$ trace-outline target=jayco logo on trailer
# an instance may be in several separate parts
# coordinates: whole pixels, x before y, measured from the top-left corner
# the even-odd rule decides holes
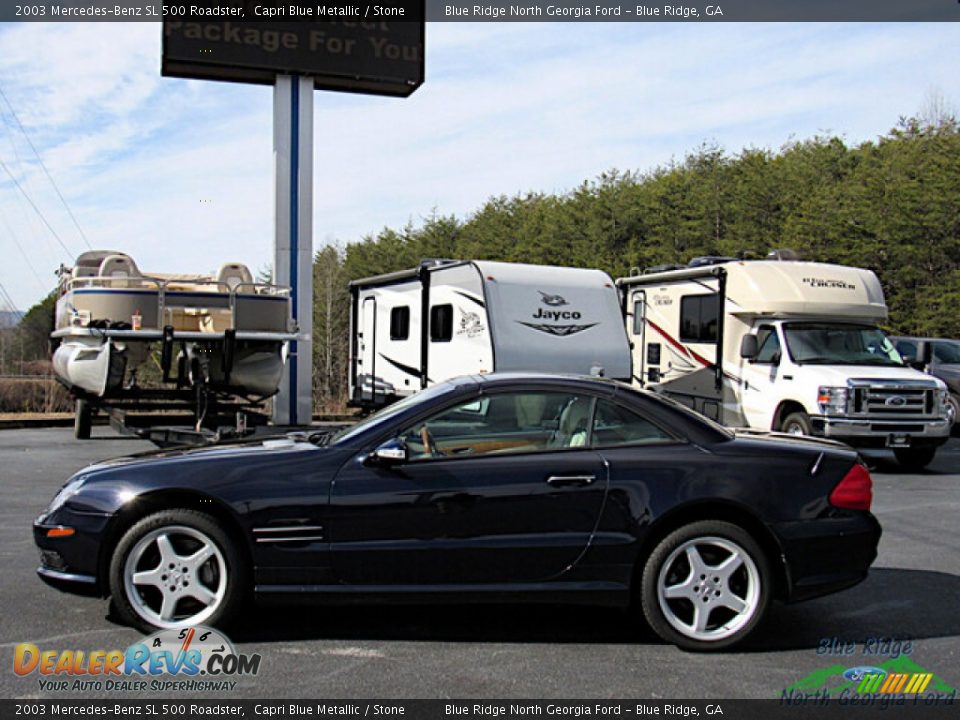
[[[550,294],[537,290],[542,297],[542,302],[547,305],[552,306],[561,306],[569,304],[563,296]]]
[[[532,318],[542,322],[536,323],[517,321],[521,324],[544,333],[562,337],[572,335],[595,326],[600,323],[581,324],[549,324],[541,321],[580,320],[582,316],[580,312],[575,310],[550,310],[538,307]],[[550,307],[561,307],[569,304],[565,298],[559,295],[547,293],[539,290],[537,291],[541,296],[541,302]]]

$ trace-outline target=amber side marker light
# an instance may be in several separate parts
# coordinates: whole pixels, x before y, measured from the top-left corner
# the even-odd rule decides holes
[[[58,527],[52,528],[47,531],[46,536],[50,538],[67,537],[75,534],[75,528],[60,526]]]
[[[838,508],[858,510],[870,510],[872,499],[872,479],[866,467],[857,462],[832,491],[829,497],[830,504]]]

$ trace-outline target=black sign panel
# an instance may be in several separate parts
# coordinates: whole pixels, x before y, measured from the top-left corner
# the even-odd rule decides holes
[[[162,71],[163,76],[269,84],[273,84],[277,74],[295,74],[313,77],[317,89],[400,96],[409,96],[424,81],[424,29],[422,0],[404,3],[414,20],[364,20],[361,14],[358,19],[278,21],[251,21],[246,18],[263,6],[244,3],[243,20],[197,21],[189,17],[182,20],[165,19],[163,23],[163,48]],[[314,5],[314,12],[326,10],[324,5]]]

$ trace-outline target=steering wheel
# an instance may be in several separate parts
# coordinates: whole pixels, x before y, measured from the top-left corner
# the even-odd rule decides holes
[[[441,454],[434,439],[427,426],[425,425],[421,427],[419,435],[425,451],[430,456],[435,456]]]

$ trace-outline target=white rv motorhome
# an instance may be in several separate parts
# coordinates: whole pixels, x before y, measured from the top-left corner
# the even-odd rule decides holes
[[[628,329],[633,345],[634,382],[665,393],[725,425],[833,438],[857,447],[892,448],[902,465],[925,467],[949,436],[944,383],[905,365],[878,325],[887,319],[887,308],[877,275],[866,269],[799,261],[704,258],[692,261],[690,267],[618,279]]]
[[[622,319],[618,293],[610,275],[598,270],[480,261],[430,260],[416,268],[351,282],[350,403],[366,407],[381,406],[454,376],[510,371],[531,371],[601,375],[629,381],[631,374],[631,352]]]

